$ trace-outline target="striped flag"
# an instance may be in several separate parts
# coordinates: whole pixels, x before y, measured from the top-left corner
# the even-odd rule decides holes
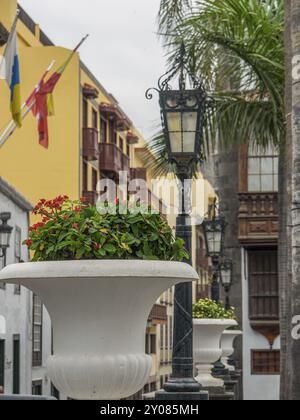
[[[52,74],[50,78],[46,81],[44,76],[37,87],[26,103],[27,106],[32,109],[33,115],[36,116],[38,123],[39,141],[40,145],[47,149],[49,145],[48,120],[48,117],[54,115],[54,109],[53,92],[58,82],[75,54],[84,41],[87,39],[87,35],[76,47],[71,53],[66,61],[57,71]]]
[[[18,15],[17,15],[13,24],[5,50],[3,59],[0,66],[1,70],[0,72],[6,81],[10,89],[10,103],[12,115],[13,119],[18,127],[21,127],[22,123],[21,110],[20,78],[19,61],[18,49],[17,34],[17,23]]]

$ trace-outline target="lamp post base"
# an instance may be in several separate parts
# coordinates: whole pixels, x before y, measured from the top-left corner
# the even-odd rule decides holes
[[[207,391],[191,392],[174,392],[158,391],[155,396],[155,400],[162,401],[208,401],[209,399],[209,395]]]
[[[209,400],[208,391],[201,391],[201,385],[197,382],[196,382],[194,378],[170,378],[164,386],[164,390],[157,392],[155,399],[158,400]]]
[[[209,394],[209,400],[214,401],[231,401],[235,400],[235,396],[234,393],[226,391],[225,387],[212,387],[214,388],[207,387],[209,388],[205,388],[204,391],[206,390]]]
[[[193,378],[170,378],[163,386],[164,390],[168,393],[196,393],[200,391],[201,389],[201,385]]]
[[[212,371],[212,375],[217,378],[229,377],[229,371],[222,362],[221,360],[220,360],[215,363],[213,368]]]

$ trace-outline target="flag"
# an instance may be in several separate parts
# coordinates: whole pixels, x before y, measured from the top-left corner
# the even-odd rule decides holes
[[[18,14],[12,27],[1,64],[1,73],[8,85],[10,89],[10,103],[11,111],[13,119],[18,127],[21,127],[22,123],[21,110],[20,78],[19,61],[17,35],[17,22]]]
[[[71,53],[67,60],[63,64],[57,71],[52,74],[50,78],[46,82],[45,77],[43,77],[33,93],[26,102],[27,106],[32,109],[33,115],[37,117],[38,125],[39,141],[40,145],[47,149],[49,145],[48,120],[48,117],[54,115],[54,109],[53,92],[57,84],[73,57],[76,52],[85,40],[88,37],[86,36],[77,46]]]

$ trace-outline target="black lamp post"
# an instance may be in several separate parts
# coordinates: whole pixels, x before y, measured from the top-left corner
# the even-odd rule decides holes
[[[207,256],[212,258],[212,264],[213,278],[211,288],[211,296],[213,301],[219,302],[220,300],[219,273],[220,274],[219,266],[220,262],[220,258],[223,254],[224,248],[224,241],[226,224],[225,219],[221,216],[217,214],[217,201],[215,198],[214,204],[210,206],[208,217],[204,220],[202,225],[206,244]]]
[[[232,276],[233,264],[232,260],[226,260],[220,263],[220,275],[221,283],[224,289],[226,297],[225,305],[225,309],[228,310],[231,308],[229,295],[232,284]]]
[[[191,244],[192,238],[192,231],[190,213],[190,193],[191,183],[184,182],[191,179],[193,174],[192,168],[202,159],[202,140],[203,124],[207,103],[207,96],[203,85],[189,74],[185,57],[185,49],[182,45],[180,58],[173,68],[158,80],[158,88],[152,88],[158,92],[164,135],[166,143],[168,161],[174,165],[177,177],[180,181],[181,207],[176,223],[176,236],[184,239],[186,248],[191,256],[192,248]],[[192,284],[178,284],[175,289],[174,304],[174,331],[172,369],[172,375],[170,379],[164,386],[165,392],[157,393],[156,399],[175,399],[179,400],[192,399],[203,399],[200,393],[200,385],[194,380],[193,353],[193,329],[192,306]],[[179,75],[179,90],[173,90],[169,82]],[[151,88],[146,93],[146,99],[152,99]],[[191,87],[187,89],[187,81],[188,75],[191,82]],[[192,264],[191,258],[187,262]]]
[[[7,222],[11,217],[11,213],[7,212],[2,212],[4,213],[0,213],[0,219],[2,223],[0,225],[0,258],[3,258],[3,265],[5,268],[6,264],[6,259],[7,249],[8,249],[10,245],[10,241],[12,230],[13,232],[13,227],[9,226]]]

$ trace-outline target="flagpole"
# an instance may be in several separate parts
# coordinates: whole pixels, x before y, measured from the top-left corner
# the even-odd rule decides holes
[[[1,149],[9,138],[14,132],[16,130],[17,126],[13,120],[8,124],[8,125],[0,137],[0,149]],[[87,39],[90,35],[88,33],[79,43],[74,49],[70,58],[70,60],[73,56]],[[24,114],[22,114],[22,121],[23,121],[32,109],[35,104],[34,100],[33,103],[28,107],[27,108]],[[55,61],[52,61],[52,62],[48,68],[43,76],[42,80],[50,71],[55,63]],[[37,85],[35,89],[24,104],[22,105],[21,110],[25,110],[27,102],[37,89],[38,85]],[[13,26],[16,24],[20,10],[18,9],[16,18],[15,19]],[[68,64],[69,60],[67,63]]]
[[[14,120],[11,120],[3,132],[0,137],[0,147],[1,149],[12,134],[13,134],[17,127],[17,125]],[[25,119],[32,109],[35,104],[34,100],[33,102],[28,108],[27,103],[28,100],[38,88],[39,84],[35,86],[35,88],[29,97],[26,102],[24,102],[21,108],[21,111],[25,111],[24,113],[22,112],[22,121]],[[42,79],[50,72],[54,65],[56,61],[54,60],[53,60],[48,67],[45,72],[42,78]]]

